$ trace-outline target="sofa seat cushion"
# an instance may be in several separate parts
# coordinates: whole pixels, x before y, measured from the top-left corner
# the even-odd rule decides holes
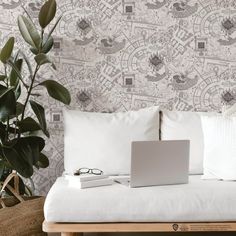
[[[175,222],[232,221],[236,221],[236,182],[231,182],[211,180],[209,181],[201,180],[201,175],[192,175],[189,180],[189,184],[162,186],[147,187],[139,188],[132,188],[116,183],[114,185],[87,189],[81,189],[70,185],[68,181],[63,177],[58,178],[48,194],[44,208],[45,218],[47,222]]]

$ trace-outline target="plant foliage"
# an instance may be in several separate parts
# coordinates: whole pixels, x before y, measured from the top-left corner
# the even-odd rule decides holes
[[[45,141],[42,135],[49,137],[44,107],[39,102],[35,101],[34,90],[37,86],[45,87],[46,90],[51,97],[65,104],[70,104],[71,99],[70,94],[64,86],[53,80],[40,81],[36,81],[36,77],[39,70],[46,64],[51,64],[54,69],[57,69],[47,54],[53,49],[54,41],[52,35],[61,17],[55,21],[56,23],[50,27],[47,35],[45,32],[50,23],[52,22],[56,14],[57,5],[55,0],[47,0],[40,9],[37,25],[33,22],[29,14],[25,11],[26,14],[18,16],[18,24],[19,30],[24,40],[29,47],[29,52],[33,53],[34,57],[29,57],[20,51],[14,54],[14,48],[15,40],[12,36],[5,44],[0,51],[0,60],[3,65],[4,71],[0,76],[0,180],[5,170],[16,170],[22,177],[29,178],[34,174],[34,167],[38,168],[47,168],[49,165],[48,157],[42,153],[45,145]],[[30,109],[34,113],[33,117],[26,115],[26,109]],[[22,73],[23,64],[28,69],[28,73]],[[24,89],[24,96],[21,95]],[[29,58],[34,58],[33,61]]]

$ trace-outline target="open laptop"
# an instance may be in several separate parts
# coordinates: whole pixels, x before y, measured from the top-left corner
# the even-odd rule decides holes
[[[132,142],[131,163],[131,171],[130,178],[122,179],[116,179],[116,181],[131,187],[138,187],[158,185],[181,184],[188,183],[189,163],[189,156],[190,140],[171,140],[169,141],[138,141]]]

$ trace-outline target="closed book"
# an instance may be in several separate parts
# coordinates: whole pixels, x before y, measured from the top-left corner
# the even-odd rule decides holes
[[[106,175],[94,175],[88,174],[84,174],[82,175],[65,175],[65,177],[67,180],[71,180],[72,179],[73,181],[84,182],[93,180],[106,179],[109,177]]]
[[[69,181],[69,186],[73,187],[82,188],[80,189],[89,188],[102,186],[111,185],[113,184],[113,179],[109,179],[109,178],[94,180],[82,182],[80,182],[72,178],[70,178]]]

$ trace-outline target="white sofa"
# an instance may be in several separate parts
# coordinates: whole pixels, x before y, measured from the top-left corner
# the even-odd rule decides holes
[[[81,189],[70,186],[65,177],[59,177],[52,187],[46,199],[44,210],[45,214],[45,220],[43,228],[47,232],[61,232],[65,235],[72,235],[72,232],[131,232],[186,231],[236,231],[236,181],[203,180],[201,177],[203,172],[203,136],[200,116],[205,115],[210,116],[216,114],[210,114],[191,112],[174,112],[163,111],[161,117],[160,131],[162,140],[175,139],[190,139],[191,144],[190,153],[190,175],[188,184],[167,186],[159,186],[140,188],[132,188],[116,183],[111,186],[107,186],[87,189]]]

